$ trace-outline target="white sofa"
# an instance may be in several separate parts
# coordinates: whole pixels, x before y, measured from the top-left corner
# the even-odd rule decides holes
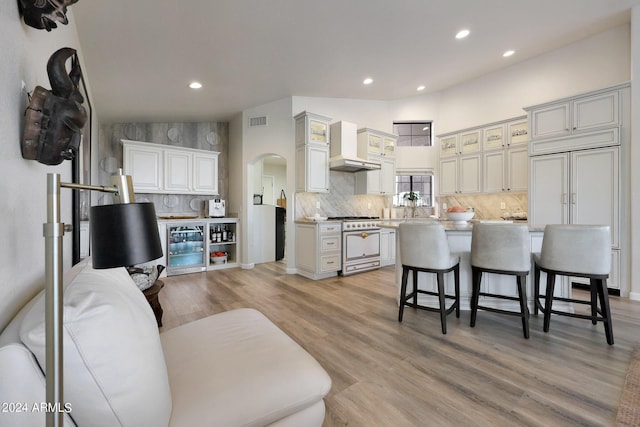
[[[93,270],[88,262],[73,268],[65,277],[64,300],[64,399],[68,406],[64,421],[71,426],[266,426],[321,426],[325,415],[324,398],[331,386],[331,379],[315,359],[258,311],[251,309],[238,309],[214,315],[159,334],[151,308],[124,268],[101,270]],[[0,405],[0,426],[44,426],[45,414],[40,408],[45,399],[45,377],[40,368],[45,366],[44,296],[42,292],[22,309],[0,335]]]

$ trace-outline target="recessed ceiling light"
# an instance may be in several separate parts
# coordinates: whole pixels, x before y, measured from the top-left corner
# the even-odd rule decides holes
[[[503,57],[507,57],[511,56],[516,52],[512,50],[509,50],[503,53]]]
[[[419,91],[423,91],[425,88],[425,86],[423,85],[421,85],[417,87],[418,92]]]
[[[470,31],[468,29],[464,29],[460,31],[455,35],[456,39],[462,39],[466,37],[470,34]]]
[[[373,81],[373,79],[371,78],[366,78],[363,80],[363,84],[368,85],[372,83]]]
[[[202,84],[196,81],[194,81],[190,83],[189,86],[191,89],[198,89],[202,88]]]

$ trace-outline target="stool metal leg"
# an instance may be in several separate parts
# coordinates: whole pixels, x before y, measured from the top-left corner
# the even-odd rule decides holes
[[[446,317],[447,315],[445,303],[444,275],[444,273],[440,272],[437,275],[437,281],[438,295],[440,311],[441,329],[443,334],[446,334]]]
[[[527,340],[529,337],[529,313],[527,305],[526,286],[526,275],[517,275],[517,283],[519,298],[521,314],[522,318],[522,323],[524,336]]]
[[[597,318],[598,312],[597,308],[598,294],[598,280],[590,277],[590,298],[591,316],[592,324],[595,325],[597,324]]]
[[[543,331],[548,332],[549,330],[551,313],[552,309],[552,305],[555,283],[555,274],[548,272],[547,275],[547,281],[545,299],[545,305],[544,318]]]
[[[475,326],[478,307],[480,287],[482,273],[476,268],[472,266],[472,290],[471,309],[470,326],[473,327]]]
[[[597,286],[598,288],[598,295],[599,293],[603,320],[607,342],[610,346],[614,344],[614,340],[612,328],[612,323],[609,302],[608,294],[608,290],[606,284],[606,279],[600,279]]]
[[[418,270],[414,269],[413,272],[413,301],[414,307],[417,307],[418,303]]]
[[[403,317],[403,313],[406,300],[406,291],[408,275],[408,268],[403,265],[402,277],[402,281],[400,295],[399,311],[398,318],[398,322],[402,322]]]
[[[539,303],[540,285],[540,269],[538,265],[534,263],[534,300],[533,298],[534,306],[534,315],[538,315],[540,301]]]
[[[460,319],[460,280],[459,263],[455,265],[454,272],[455,300],[456,308],[456,317]]]

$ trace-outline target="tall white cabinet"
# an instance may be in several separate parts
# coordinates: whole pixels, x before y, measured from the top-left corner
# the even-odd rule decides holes
[[[612,270],[608,282],[608,287],[621,290],[623,296],[629,287],[625,284],[628,249],[624,231],[628,229],[628,220],[625,211],[625,178],[628,174],[625,159],[629,141],[630,92],[628,83],[609,88],[528,108],[531,137],[529,148],[530,161],[529,222],[532,227],[543,227],[547,224],[605,224],[610,226],[612,241]],[[571,282],[582,282],[577,278],[572,278]]]
[[[330,118],[304,111],[295,116],[296,164],[296,191],[324,193],[329,193],[329,163],[330,141]]]

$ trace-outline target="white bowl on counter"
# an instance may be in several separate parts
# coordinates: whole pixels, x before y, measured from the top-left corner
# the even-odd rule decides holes
[[[448,219],[452,221],[454,225],[464,225],[475,216],[475,212],[471,211],[467,211],[463,212],[447,212],[446,214]]]

